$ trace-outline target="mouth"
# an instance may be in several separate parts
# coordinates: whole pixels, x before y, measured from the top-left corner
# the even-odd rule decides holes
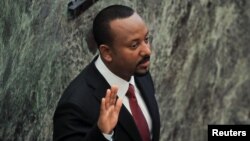
[[[145,68],[147,68],[149,66],[150,62],[150,57],[145,57],[143,60],[138,63],[138,66]]]
[[[149,66],[150,62],[151,61],[146,61],[144,62],[139,64],[139,66],[145,68]]]

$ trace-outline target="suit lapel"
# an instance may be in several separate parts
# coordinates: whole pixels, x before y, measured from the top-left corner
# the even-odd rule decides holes
[[[156,100],[154,96],[154,89],[152,85],[150,84],[148,78],[147,81],[143,79],[140,78],[142,77],[135,77],[135,81],[139,90],[140,90],[142,96],[144,100],[148,110],[151,117],[153,127],[152,128],[153,140],[157,140],[158,136],[158,131],[160,124],[159,117],[158,108]]]
[[[151,87],[145,87],[143,82],[141,81],[137,78],[135,78],[135,81],[137,85],[138,89],[139,89],[143,99],[146,105],[150,115],[153,121],[154,117],[154,114],[152,113],[153,109],[154,102],[153,104],[152,101],[154,98],[152,98],[153,94],[153,91],[149,88]]]
[[[137,129],[136,125],[132,116],[124,105],[123,105],[120,112],[119,119],[118,123],[120,123],[122,127],[126,130],[134,141],[140,141],[141,139],[139,132]]]
[[[153,128],[153,140],[158,140],[158,133],[159,117],[158,108],[154,95],[154,89],[152,85],[147,82],[149,82],[148,78],[146,81],[143,79],[139,79],[142,77],[135,77],[135,81],[137,86],[140,91],[144,101],[145,101],[147,107],[152,120]],[[125,106],[122,106],[122,108],[120,112],[119,122],[127,131],[130,134],[134,141],[140,141],[141,139],[140,135],[133,118]]]
[[[96,61],[97,57],[95,57],[95,58],[89,65],[87,69],[87,72],[85,72],[89,75],[86,75],[86,78],[89,85],[95,89],[94,94],[95,98],[96,97],[100,102],[103,97],[105,97],[106,91],[106,90],[110,88],[110,86],[103,76],[101,74],[97,69],[94,62]]]

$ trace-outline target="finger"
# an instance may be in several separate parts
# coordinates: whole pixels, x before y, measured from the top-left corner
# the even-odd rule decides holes
[[[116,85],[112,85],[114,86],[111,86],[111,99],[110,103],[113,105],[115,105],[117,97],[118,87]]]
[[[110,105],[110,100],[111,90],[109,89],[107,89],[105,99],[105,108],[107,109]]]
[[[102,98],[101,101],[100,114],[104,113],[106,111],[105,102],[105,98]]]
[[[118,115],[122,106],[122,99],[120,98],[118,98],[116,102],[116,104],[114,108],[115,111]]]
[[[118,86],[114,85],[111,86],[112,93],[117,94],[118,88]]]

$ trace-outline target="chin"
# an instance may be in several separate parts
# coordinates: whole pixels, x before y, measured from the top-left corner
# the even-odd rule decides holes
[[[148,68],[147,70],[143,70],[137,71],[135,73],[136,76],[143,76],[145,75],[149,72]]]

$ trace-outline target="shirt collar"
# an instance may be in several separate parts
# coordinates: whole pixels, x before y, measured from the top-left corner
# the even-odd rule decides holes
[[[131,78],[129,82],[128,82],[125,80],[119,77],[109,70],[102,60],[100,56],[100,54],[95,62],[95,65],[98,70],[101,74],[106,80],[109,84],[111,87],[111,85],[115,85],[118,86],[118,91],[117,93],[118,97],[122,98],[123,99],[128,89],[129,85],[129,83],[133,84],[135,87],[134,76],[131,76]]]

